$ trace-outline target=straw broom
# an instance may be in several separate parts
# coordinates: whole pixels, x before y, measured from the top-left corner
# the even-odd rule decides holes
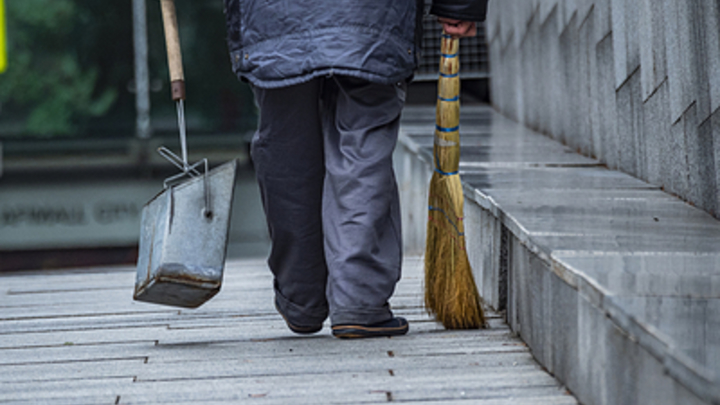
[[[480,297],[472,273],[466,251],[463,220],[463,191],[458,171],[460,154],[459,133],[459,104],[460,81],[458,76],[459,70],[459,40],[443,33],[442,40],[434,149],[435,170],[430,184],[429,199],[429,214],[425,258],[425,307],[446,329],[476,329],[484,326],[485,321]]]

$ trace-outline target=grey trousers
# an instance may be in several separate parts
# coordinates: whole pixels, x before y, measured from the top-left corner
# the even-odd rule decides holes
[[[386,321],[392,317],[388,302],[401,275],[402,248],[399,197],[392,162],[392,153],[397,141],[400,114],[405,102],[405,84],[381,85],[345,76],[332,76],[315,79],[304,84],[278,89],[253,89],[260,112],[259,126],[250,146],[273,247],[268,262],[274,276],[276,308],[295,326],[311,326],[321,324],[330,313],[332,325],[352,323],[369,324]]]

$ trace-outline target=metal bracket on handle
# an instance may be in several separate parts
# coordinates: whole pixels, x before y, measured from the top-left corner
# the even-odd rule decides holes
[[[192,178],[203,177],[203,183],[205,206],[202,211],[202,215],[209,220],[213,217],[211,196],[209,180],[209,163],[206,157],[191,165],[167,148],[162,146],[158,149],[158,153],[182,171],[182,172],[165,179],[163,185],[165,189],[174,187],[176,182],[186,177]],[[203,164],[203,171],[202,173],[197,169]]]

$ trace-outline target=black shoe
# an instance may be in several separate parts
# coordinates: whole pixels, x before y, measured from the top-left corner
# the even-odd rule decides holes
[[[316,333],[322,330],[323,324],[308,326],[300,326],[292,324],[285,316],[280,310],[276,302],[275,306],[277,311],[282,317],[285,321],[289,329],[296,334],[307,335]]]
[[[346,339],[361,338],[382,337],[397,336],[404,335],[408,332],[409,328],[407,320],[401,317],[395,317],[387,321],[370,325],[348,324],[340,324],[332,326],[332,334],[336,337]]]
[[[323,325],[305,326],[297,326],[292,324],[286,319],[286,323],[289,329],[293,332],[297,334],[305,335],[314,334],[322,330]]]

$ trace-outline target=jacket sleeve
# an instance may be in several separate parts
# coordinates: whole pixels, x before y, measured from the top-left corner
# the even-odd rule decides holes
[[[434,0],[430,12],[430,13],[439,17],[443,17],[467,21],[473,21],[480,22],[485,21],[486,17],[487,7],[488,0]]]

